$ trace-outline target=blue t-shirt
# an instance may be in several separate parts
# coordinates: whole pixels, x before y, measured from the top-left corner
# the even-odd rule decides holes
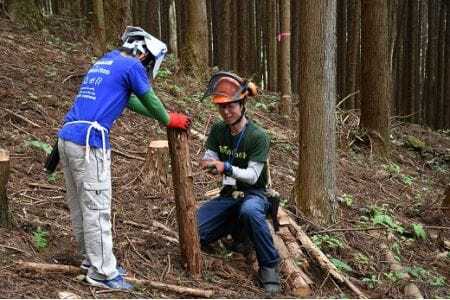
[[[145,68],[138,59],[133,57],[122,55],[117,49],[106,54],[91,67],[85,76],[76,97],[73,105],[65,117],[65,123],[76,121],[96,121],[102,126],[108,130],[106,134],[106,147],[110,149],[109,132],[116,119],[120,116],[127,105],[131,93],[141,96],[148,92],[151,88]],[[67,124],[59,131],[58,136],[63,139],[81,145],[85,145],[87,130],[90,124]],[[89,140],[90,147],[101,148],[102,144],[101,132],[95,129],[91,129]]]

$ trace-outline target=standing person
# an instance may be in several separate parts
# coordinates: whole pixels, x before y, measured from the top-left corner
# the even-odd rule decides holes
[[[250,120],[245,115],[245,104],[247,97],[256,95],[256,86],[229,72],[217,72],[210,80],[205,96],[212,96],[212,102],[216,104],[223,120],[215,123],[212,127],[206,143],[206,151],[201,162],[201,167],[209,170],[212,174],[221,174],[223,187],[220,196],[209,201],[198,209],[198,227],[201,245],[205,247],[209,244],[229,234],[244,232],[250,239],[255,249],[259,267],[258,277],[268,294],[273,294],[279,291],[280,287],[279,270],[278,266],[280,258],[273,242],[266,220],[266,214],[270,209],[270,204],[265,195],[267,180],[267,161],[269,149],[269,139],[265,131]],[[233,197],[233,191],[244,192],[243,198],[237,199]]]
[[[132,285],[124,280],[125,270],[118,265],[113,250],[112,235],[110,218],[111,214],[111,154],[109,136],[111,127],[126,107],[140,114],[155,119],[170,128],[187,129],[190,125],[190,119],[182,114],[167,112],[149,83],[147,72],[155,77],[167,50],[166,45],[138,27],[127,27],[122,37],[123,46],[107,53],[90,68],[83,80],[73,105],[65,117],[64,124],[58,134],[58,148],[63,166],[66,189],[66,200],[70,209],[71,221],[80,252],[84,259],[80,267],[87,269],[86,281],[91,285],[109,288],[131,289]]]

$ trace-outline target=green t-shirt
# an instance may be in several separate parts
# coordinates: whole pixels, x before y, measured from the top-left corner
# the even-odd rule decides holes
[[[237,149],[233,151],[236,144],[237,144],[240,134],[233,136],[228,125],[227,125],[222,121],[215,123],[212,127],[206,143],[206,148],[215,152],[218,153],[220,161],[230,161],[232,165],[240,168],[247,169],[249,161],[252,161],[264,163],[264,167],[257,181],[253,186],[243,182],[237,181],[237,186],[238,190],[245,190],[249,188],[265,188],[267,183],[267,161],[270,141],[265,131],[254,123],[248,120],[245,130]],[[234,152],[234,158],[232,158],[232,153]]]

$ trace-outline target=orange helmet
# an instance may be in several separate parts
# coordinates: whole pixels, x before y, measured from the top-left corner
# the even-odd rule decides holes
[[[257,93],[257,89],[255,84],[244,80],[235,74],[230,72],[219,71],[213,75],[208,84],[208,88],[203,97],[212,96],[212,102],[216,104],[220,104],[233,102],[240,101],[244,99],[248,96],[255,96]]]

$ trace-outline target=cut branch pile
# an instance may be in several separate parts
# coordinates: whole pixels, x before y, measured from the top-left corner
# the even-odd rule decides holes
[[[314,283],[307,274],[310,263],[314,263],[320,267],[325,273],[335,279],[339,284],[344,285],[348,288],[359,298],[367,298],[361,290],[352,283],[344,274],[340,273],[328,258],[311,240],[296,222],[280,207],[280,230],[276,233],[271,229],[275,245],[279,252],[282,259],[280,271],[285,278],[287,278],[286,282],[288,287],[295,296],[304,297],[311,295],[311,289]],[[312,260],[310,262],[302,250],[303,249]]]

